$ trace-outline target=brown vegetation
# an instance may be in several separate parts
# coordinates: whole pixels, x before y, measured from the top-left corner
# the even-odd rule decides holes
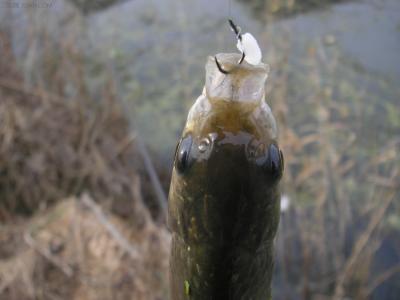
[[[0,298],[9,300],[32,299],[162,299],[166,292],[169,243],[169,234],[164,227],[155,223],[142,197],[141,177],[147,185],[146,177],[137,175],[141,168],[137,161],[134,137],[130,134],[127,122],[108,87],[104,88],[103,99],[97,102],[84,100],[83,94],[68,99],[41,87],[29,87],[17,71],[6,33],[0,33],[4,54],[0,62],[0,290]],[[102,205],[96,204],[91,197]]]
[[[18,75],[14,68],[12,55],[8,51],[8,56],[1,60],[0,72],[0,193],[2,200],[0,204],[0,218],[4,221],[11,217],[9,213],[23,213],[30,214],[41,206],[42,208],[66,196],[80,194],[83,190],[104,201],[112,197],[115,207],[124,206],[123,211],[128,208],[126,203],[133,199],[132,185],[136,170],[134,163],[136,155],[133,145],[133,139],[128,130],[126,121],[112,95],[108,93],[97,103],[86,101],[80,95],[75,98],[66,99],[40,88],[29,88]],[[4,34],[1,39],[6,41]]]
[[[328,62],[323,45],[310,47],[309,55],[304,63],[304,71],[302,75],[311,88],[306,91],[305,100],[301,105],[295,105],[288,95],[292,87],[289,82],[289,69],[286,53],[290,43],[285,41],[275,47],[282,50],[275,59],[275,67],[281,72],[272,84],[269,97],[279,125],[280,133],[280,142],[285,158],[284,192],[291,198],[291,207],[282,216],[277,241],[277,275],[285,287],[277,299],[292,299],[293,295],[301,295],[302,299],[343,299],[347,297],[361,300],[370,298],[377,287],[400,271],[400,261],[378,274],[373,273],[376,262],[376,254],[388,234],[400,235],[388,225],[388,215],[399,211],[400,165],[396,153],[400,143],[399,136],[391,136],[386,139],[385,131],[369,132],[368,139],[381,138],[386,141],[374,149],[374,141],[365,144],[367,154],[362,153],[364,134],[363,130],[372,124],[361,123],[360,127],[354,127],[354,121],[367,117],[353,114],[352,109],[356,112],[373,108],[374,103],[368,103],[363,90],[357,90],[352,94],[341,93],[340,89],[343,79],[332,76],[338,69],[338,56],[333,54]],[[305,114],[308,121],[297,123],[299,114]],[[400,255],[400,245],[394,242],[397,255]],[[374,115],[373,120],[379,119]]]
[[[116,216],[105,214],[97,204],[86,194],[79,198],[68,198],[58,202],[55,206],[43,213],[38,214],[33,218],[4,226],[0,233],[1,258],[0,263],[0,291],[1,299],[79,299],[83,300],[112,299],[162,299],[167,289],[168,283],[167,274],[168,264],[169,234],[166,230],[155,225],[144,207],[136,206],[143,216],[142,223],[132,226]]]

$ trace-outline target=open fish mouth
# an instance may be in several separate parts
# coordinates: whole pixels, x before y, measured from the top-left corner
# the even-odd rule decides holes
[[[202,93],[191,108],[183,132],[176,149],[169,196],[168,223],[172,233],[170,280],[171,299],[269,299],[272,274],[273,241],[278,227],[280,212],[280,195],[279,182],[283,172],[284,160],[277,142],[277,132],[276,123],[271,111],[264,98],[265,90],[264,86],[268,75],[268,66],[260,62],[252,64],[239,54],[219,54],[214,57],[209,57],[206,66],[205,86]]]
[[[186,299],[185,289],[196,299],[263,299],[268,297],[270,277],[272,270],[272,247],[279,220],[279,181],[283,172],[283,156],[276,141],[276,130],[271,112],[263,100],[251,102],[236,102],[219,99],[212,101],[203,93],[192,109],[182,136],[177,146],[169,198],[169,225],[173,235],[171,274],[174,295],[179,294],[175,299]],[[253,291],[258,297],[249,297],[250,283]],[[260,271],[254,265],[256,261],[260,263]],[[255,272],[255,281],[249,282]]]

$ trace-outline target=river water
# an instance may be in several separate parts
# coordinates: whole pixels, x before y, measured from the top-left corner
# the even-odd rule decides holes
[[[122,94],[128,102],[135,102],[134,118],[140,133],[151,148],[168,161],[181,130],[188,109],[201,90],[204,83],[204,66],[207,56],[220,52],[235,51],[235,40],[227,26],[226,19],[229,12],[226,1],[152,1],[136,0],[125,2],[87,17],[88,34],[95,50],[106,60],[111,58],[113,66],[119,76]],[[266,62],[270,64],[272,69],[270,81],[273,87],[275,76],[280,70],[274,65],[280,57],[281,45],[288,41],[286,53],[291,71],[296,74],[301,68],[311,46],[323,50],[325,59],[329,61],[331,55],[338,55],[337,69],[356,89],[373,88],[376,95],[392,103],[398,103],[398,94],[397,83],[400,78],[400,2],[394,0],[368,1],[348,2],[266,23],[257,19],[249,7],[242,3],[232,2],[230,10],[231,16],[245,31],[252,32],[259,40]],[[296,93],[292,93],[289,102],[300,103],[305,100]],[[386,90],[382,91],[374,86],[381,79],[387,83]],[[325,74],[328,82],[330,74]]]
[[[264,61],[270,64],[272,71],[269,81],[274,83],[274,75],[280,71],[275,64],[280,56],[282,45],[286,42],[285,52],[290,62],[289,66],[294,72],[301,71],[304,59],[312,46],[322,50],[324,59],[330,60],[331,52],[339,53],[338,66],[344,76],[351,76],[350,83],[354,85],[364,83],[369,88],[375,84],[365,79],[372,76],[376,82],[382,79],[385,83],[384,100],[398,104],[398,82],[400,78],[400,2],[395,0],[375,0],[353,1],[332,5],[305,13],[266,22],[259,20],[247,4],[234,1],[198,1],[169,0],[99,1],[110,5],[94,6],[92,11],[85,6],[85,15],[72,4],[61,0],[45,1],[18,0],[9,2],[18,5],[36,3],[37,7],[33,9],[37,27],[47,27],[56,38],[70,35],[72,31],[78,32],[78,41],[91,58],[113,69],[113,76],[117,81],[120,95],[132,110],[130,114],[136,128],[152,150],[168,163],[176,140],[179,135],[188,109],[200,92],[204,83],[204,66],[207,56],[220,52],[236,51],[234,37],[227,25],[226,18],[230,16],[246,31],[251,32],[259,40],[264,56]],[[29,25],[21,7],[8,8],[4,3],[1,8],[2,21],[8,23],[15,32],[14,46],[18,54],[25,58],[33,52],[27,50],[23,27]],[[104,74],[92,72],[88,80],[101,85]],[[25,73],[34,73],[34,62],[24,61]],[[303,101],[295,92],[289,99],[296,103]],[[383,96],[379,90],[375,89],[377,95]],[[38,44],[35,51],[41,51]]]

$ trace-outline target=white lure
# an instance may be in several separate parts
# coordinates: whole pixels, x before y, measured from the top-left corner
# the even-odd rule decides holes
[[[241,34],[241,39],[238,39],[237,46],[237,47],[241,52],[245,54],[245,61],[253,65],[257,65],[261,62],[262,56],[262,54],[259,46],[257,41],[251,33],[246,33],[242,35]]]

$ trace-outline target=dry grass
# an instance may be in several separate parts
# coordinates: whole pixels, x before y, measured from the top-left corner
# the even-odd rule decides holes
[[[88,98],[85,87],[76,75],[81,67],[64,57],[70,63],[68,71],[79,88],[75,97],[65,97],[61,92],[68,79],[63,71],[44,87],[39,84],[28,85],[18,73],[7,35],[0,32],[0,39],[4,56],[0,61],[0,278],[0,299],[16,300],[29,299],[162,299],[166,296],[169,241],[169,234],[162,225],[156,225],[142,196],[142,188],[150,185],[145,176],[139,175],[142,170],[135,147],[135,138],[130,134],[128,125],[119,104],[114,98],[112,84],[105,86],[100,93],[102,99],[97,101]]]
[[[25,243],[13,244],[13,251],[6,260],[2,259],[0,265],[0,295],[10,300],[32,299],[163,299],[168,284],[167,275],[168,264],[169,234],[166,230],[155,225],[144,206],[136,206],[136,210],[142,213],[144,221],[136,226],[129,225],[118,217],[107,214],[86,195],[81,198],[70,198],[60,201],[56,206],[33,218],[19,224],[17,233],[12,224],[2,229],[1,236],[2,240],[12,235]],[[98,211],[105,217],[99,219]]]
[[[342,101],[338,86],[339,82],[332,82],[332,75],[337,69],[339,57],[330,54],[328,61],[323,45],[318,45],[310,49],[309,56],[304,63],[304,78],[311,87],[307,92],[301,106],[289,101],[289,68],[286,54],[291,46],[287,40],[280,45],[275,45],[280,51],[275,61],[275,68],[281,71],[270,87],[270,99],[280,127],[280,141],[285,157],[284,193],[288,194],[291,201],[291,208],[282,215],[277,242],[277,270],[276,278],[282,284],[278,299],[325,299],[369,299],[378,286],[399,272],[399,266],[395,265],[379,274],[372,271],[376,262],[376,254],[387,234],[397,232],[388,226],[388,216],[399,210],[400,166],[396,153],[400,142],[399,135],[390,137],[380,147],[375,155],[371,149],[374,145],[371,140],[367,155],[363,153],[362,139],[364,135],[354,125],[361,117],[349,113],[350,99]],[[360,90],[356,96],[361,99],[356,110],[363,111],[369,104],[364,98],[366,91]],[[301,124],[297,126],[293,119],[307,111]],[[373,127],[373,124],[362,124],[362,128]]]
[[[134,141],[128,130],[127,124],[119,106],[114,99],[109,87],[105,87],[102,100],[96,103],[82,100],[85,98],[79,96],[69,99],[63,99],[59,96],[39,88],[28,88],[13,68],[12,55],[8,51],[8,57],[2,58],[0,65],[0,195],[0,220],[4,221],[10,219],[14,213],[30,214],[39,208],[43,208],[66,196],[79,194],[85,190],[103,201],[112,198],[114,208],[121,212],[130,213],[128,204],[133,198],[132,182],[136,171],[135,161],[136,154],[133,147]],[[7,40],[5,35],[0,35],[4,45]]]

